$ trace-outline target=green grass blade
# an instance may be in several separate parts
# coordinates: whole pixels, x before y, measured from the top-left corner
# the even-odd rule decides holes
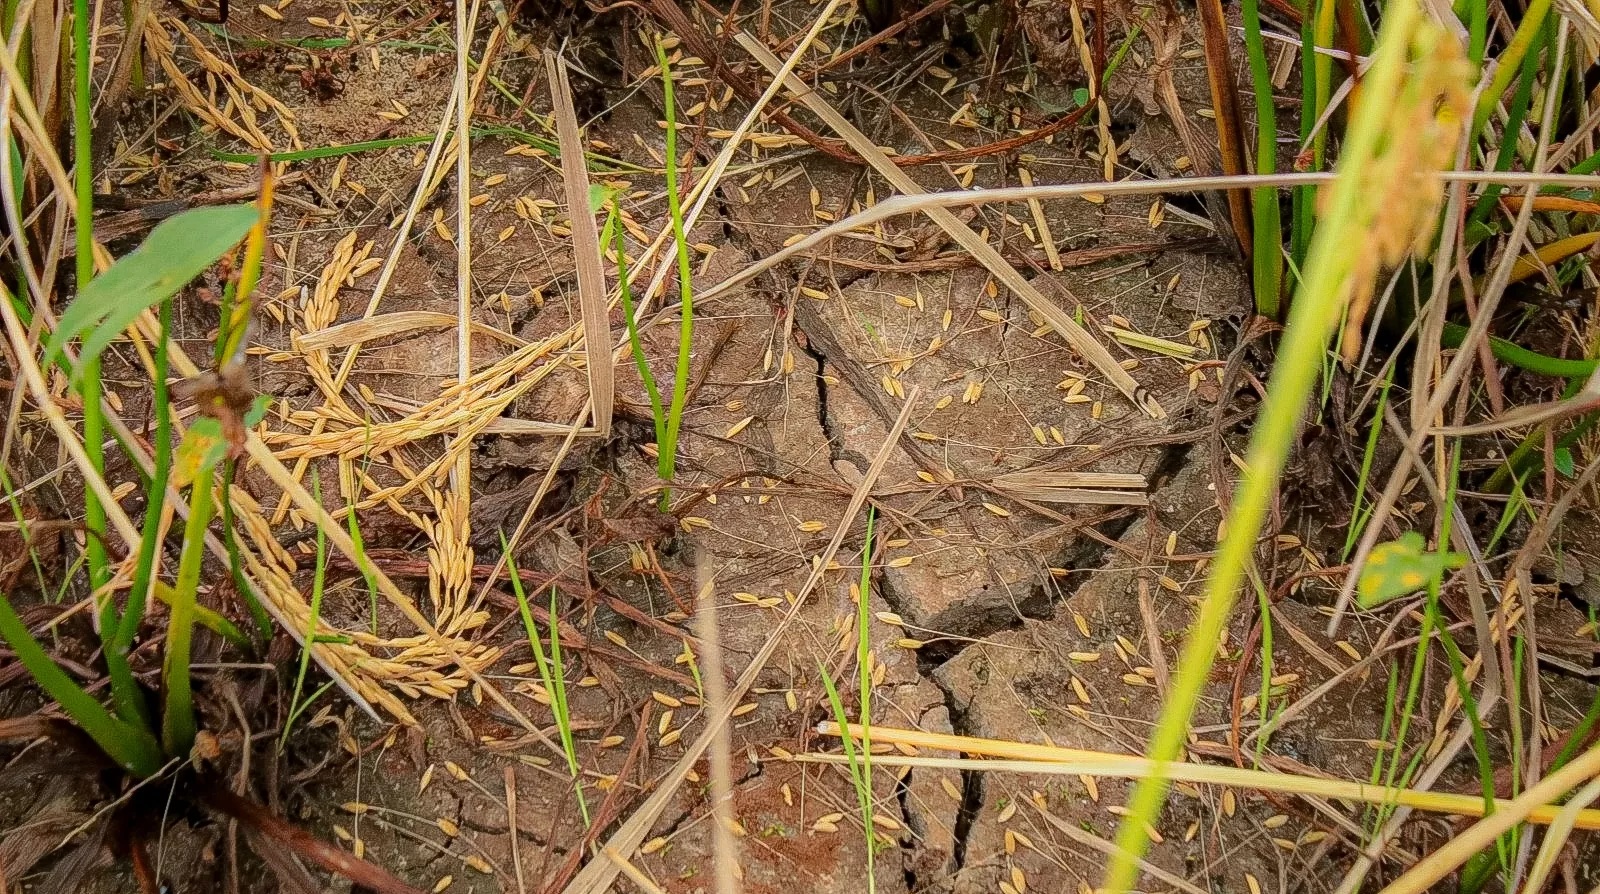
[[[586,828],[592,824],[582,786],[580,769],[577,758],[567,697],[565,665],[560,643],[558,593],[553,584],[550,589],[549,624],[551,681],[554,685],[550,690],[556,722],[572,776],[580,811]]]
[[[1513,523],[1521,516],[1527,516],[1526,521],[1531,524],[1537,521],[1523,491],[1525,476],[1513,476],[1511,490],[1507,497],[1506,504],[1484,548],[1484,554],[1493,555],[1501,540],[1509,531]]]
[[[285,746],[295,719],[304,708],[301,702],[303,687],[310,666],[312,645],[317,641],[317,628],[325,586],[327,558],[326,531],[318,524],[315,537],[315,554],[312,590],[309,606],[309,619],[305,634],[291,700],[290,712],[280,736],[278,747],[281,752]],[[322,500],[319,475],[312,475],[313,496],[317,504],[321,506]],[[322,693],[320,689],[306,704]]]
[[[168,754],[181,757],[189,753],[196,731],[190,671],[190,659],[199,580],[205,552],[204,540],[214,505],[212,490],[213,471],[226,448],[220,424],[212,418],[202,418],[192,426],[186,436],[187,456],[197,456],[195,468],[183,472],[190,485],[188,518],[185,527],[177,574],[172,590],[166,647],[163,659],[163,688],[162,743]]]
[[[1364,528],[1369,513],[1362,508],[1366,491],[1381,434],[1384,426],[1384,416],[1390,389],[1392,385],[1395,367],[1391,364],[1385,372],[1376,401],[1372,422],[1369,428],[1356,487],[1346,539],[1341,552],[1341,563],[1347,562],[1351,551]]]
[[[1588,174],[1600,169],[1600,150],[1571,165],[1568,169],[1568,174]],[[1540,191],[1547,193],[1564,191],[1559,187],[1545,187]]]
[[[90,5],[88,0],[73,0],[72,17],[73,101],[73,164],[75,203],[76,284],[80,292],[90,285],[94,276],[92,128],[92,66],[90,40]],[[95,473],[103,476],[105,467],[101,372],[97,355],[89,354],[79,369],[81,376],[77,389],[83,405],[83,437],[86,456]],[[110,565],[103,539],[106,531],[106,511],[93,489],[84,487],[85,552],[91,589],[98,592],[111,580]],[[132,678],[126,664],[107,652],[107,666],[118,695],[119,710],[136,713],[132,705],[121,708],[131,697]],[[116,626],[117,613],[108,595],[101,605],[102,642]]]
[[[155,458],[144,492],[144,525],[139,532],[139,556],[134,564],[133,583],[128,591],[128,601],[114,631],[104,642],[107,669],[117,664],[126,665],[155,581],[155,555],[159,546],[162,511],[166,504],[166,481],[173,465],[173,420],[166,378],[171,365],[170,335],[173,324],[173,301],[166,299],[158,304],[157,319],[161,329],[155,347],[155,371],[151,412],[155,418]],[[112,672],[112,690],[118,714],[129,723],[137,723],[145,729],[155,729],[155,713],[136,684],[125,690],[118,685],[117,675]]]
[[[1258,722],[1264,726],[1271,712],[1272,679],[1276,675],[1271,595],[1258,573],[1253,570],[1248,577],[1257,598],[1259,622],[1261,627],[1260,648],[1260,679],[1257,708]],[[1266,752],[1268,741],[1267,736],[1259,736],[1256,740],[1255,754],[1258,761]]]
[[[1519,21],[1517,29],[1511,41],[1497,59],[1497,65],[1489,86],[1480,96],[1474,115],[1471,133],[1474,137],[1481,135],[1489,118],[1512,79],[1517,76],[1525,57],[1534,54],[1530,52],[1544,25],[1545,19],[1551,7],[1551,0],[1531,0]],[[1507,142],[1516,142],[1513,135]]]
[[[1486,0],[1467,0],[1456,8],[1458,16],[1465,12],[1469,35],[1468,48],[1468,58],[1475,68],[1482,66],[1486,47],[1488,24],[1488,5]]]
[[[1279,318],[1283,267],[1281,222],[1277,189],[1263,188],[1251,192],[1253,235],[1253,282],[1257,314],[1273,319]],[[1245,43],[1255,94],[1257,137],[1256,174],[1275,173],[1277,159],[1276,114],[1273,102],[1273,85],[1263,42],[1258,0],[1242,0],[1241,9]]]
[[[363,578],[367,590],[371,633],[376,635],[378,631],[378,601],[379,587],[373,564],[368,557],[358,518],[355,499],[360,487],[359,478],[353,486],[353,491],[346,501],[347,529],[354,546],[356,564]],[[363,476],[368,473],[372,459],[370,449],[372,431],[370,417],[364,421],[364,439],[369,448],[362,462],[361,471]]]
[[[0,593],[0,633],[36,682],[63,710],[118,765],[135,776],[143,778],[158,772],[164,762],[162,753],[154,738],[144,729],[121,721],[86,692],[52,661],[15,612],[8,598]]]
[[[665,145],[665,173],[667,200],[678,269],[680,305],[680,331],[671,402],[667,414],[665,440],[659,444],[658,471],[662,479],[669,481],[674,477],[677,442],[685,407],[693,335],[693,289],[690,255],[678,186],[677,154],[677,123],[672,74],[665,50],[658,42],[656,52],[663,83],[666,124]],[[664,510],[669,505],[670,491],[663,489],[661,505]]]
[[[323,695],[333,687],[334,682],[330,680],[324,683],[302,701],[295,702],[285,720],[285,735],[280,739],[279,752],[283,750],[287,737],[287,733],[304,713]]]
[[[231,499],[231,492],[236,471],[236,461],[231,457],[224,460],[222,472],[221,493],[222,527],[224,543],[228,557],[229,573],[236,591],[252,616],[255,635],[262,644],[271,640],[273,629],[271,616],[256,596],[256,592],[246,577],[242,557],[237,538],[235,515]]]
[[[613,231],[619,278],[620,299],[626,328],[634,361],[650,403],[658,448],[666,440],[665,415],[661,394],[656,380],[650,368],[639,333],[625,249],[625,236],[619,213],[613,205],[612,218],[615,226]]]
[[[1509,170],[1517,153],[1519,135],[1531,104],[1540,66],[1540,51],[1553,35],[1550,26],[1538,31],[1535,39],[1537,43],[1523,58],[1517,88],[1508,107],[1502,140],[1495,154],[1493,169],[1497,171]],[[1500,184],[1487,184],[1469,215],[1466,231],[1470,239],[1482,232],[1506,187]]]
[[[1570,379],[1587,379],[1600,365],[1600,361],[1592,359],[1572,359],[1552,357],[1523,348],[1508,340],[1491,336],[1489,340],[1491,351],[1495,358],[1523,370],[1542,375]],[[1441,337],[1441,346],[1447,348],[1458,348],[1462,343],[1468,328],[1459,324],[1446,322]]]
[[[1600,689],[1597,689],[1588,709],[1569,735],[1566,743],[1551,764],[1548,772],[1554,772],[1567,764],[1582,750],[1584,742],[1588,741],[1589,734],[1600,721]]]
[[[550,700],[552,710],[586,829],[592,823],[581,783],[581,769],[578,761],[567,707],[564,668],[559,642],[557,593],[552,585],[549,621],[551,649],[547,657],[516,565],[503,532],[501,532],[502,553],[506,558],[508,573],[541,681]]]
[[[172,462],[170,396],[167,379],[170,371],[171,298],[160,301],[158,313],[160,337],[155,347],[152,414],[155,422],[153,467],[146,491],[146,510],[134,576],[127,602],[112,648],[124,655],[128,652],[142,620],[153,580],[158,549],[161,510],[164,505]]]
[[[856,654],[858,674],[859,702],[859,713],[861,729],[863,774],[870,783],[871,775],[871,694],[872,684],[870,638],[870,590],[871,564],[874,542],[875,507],[868,505],[857,606],[857,645]],[[872,830],[869,822],[869,843],[872,839]],[[874,849],[869,846],[869,853]]]
[[[102,597],[101,613],[102,651],[112,696],[112,702],[118,716],[126,722],[152,729],[154,717],[142,689],[133,675],[126,650],[118,648],[117,635],[121,620],[114,608],[114,597],[109,593]]]
[[[1299,144],[1303,152],[1309,147],[1320,112],[1317,106],[1319,61],[1316,51],[1316,28],[1320,6],[1333,0],[1308,0],[1302,17],[1300,34],[1301,98],[1301,112],[1299,126]],[[1291,194],[1291,209],[1290,264],[1292,277],[1299,278],[1296,272],[1303,266],[1314,226],[1315,187],[1303,186],[1294,188]],[[1320,166],[1309,152],[1299,159],[1307,170],[1319,170]]]
[[[844,734],[841,738],[852,783],[856,792],[866,840],[867,868],[867,892],[875,892],[875,859],[876,843],[873,819],[873,801],[870,783],[861,755],[857,750],[852,736]],[[848,719],[841,699],[834,683],[824,666],[818,661],[818,670],[836,721],[841,730],[848,730]],[[863,743],[863,752],[867,746]]]
[[[355,548],[357,566],[361,573],[366,587],[369,601],[370,632],[376,636],[378,627],[378,585],[370,562],[367,557],[363,538],[353,501],[347,504],[347,530]]]

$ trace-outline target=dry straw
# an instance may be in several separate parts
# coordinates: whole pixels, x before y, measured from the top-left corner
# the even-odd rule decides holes
[[[552,96],[560,148],[561,163],[572,232],[572,241],[582,322],[593,423],[596,436],[609,438],[614,406],[614,363],[609,333],[609,305],[597,228],[590,204],[590,185],[585,160],[584,148],[574,107],[565,62],[551,50],[545,50],[544,59]]]

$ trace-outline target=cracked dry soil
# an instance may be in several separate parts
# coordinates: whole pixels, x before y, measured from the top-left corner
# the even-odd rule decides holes
[[[1237,262],[1217,246],[1198,202],[1166,212],[1143,197],[981,209],[968,217],[1047,293],[1088,320],[1196,346],[1190,361],[1117,348],[1168,412],[1164,421],[1142,417],[924,219],[894,219],[868,238],[841,240],[697,308],[692,401],[684,424],[677,503],[666,525],[636,493],[655,484],[648,405],[631,365],[618,366],[618,438],[570,456],[519,563],[610,599],[578,599],[566,618],[588,643],[572,649],[571,700],[589,808],[603,818],[625,817],[702,727],[680,637],[664,635],[702,568],[715,574],[729,672],[737,674],[768,638],[913,387],[922,397],[880,477],[872,582],[873,724],[1128,752],[1141,750],[1219,519],[1213,474],[1242,436],[1220,376],[1249,303]],[[588,838],[563,764],[481,701],[419,704],[420,730],[379,729],[341,705],[324,707],[283,757],[268,757],[270,802],[423,888],[475,891],[541,890],[576,864]],[[813,732],[830,713],[817,668],[853,680],[852,581],[866,532],[857,518],[838,561],[787,632],[734,730],[739,863],[751,894],[863,891],[867,839],[843,769],[774,758],[837,746]],[[873,777],[880,892],[995,892],[1023,877],[1033,891],[1075,891],[1096,882],[1103,858],[1087,837],[1111,835],[1127,788],[1115,780],[918,769]],[[475,148],[473,172],[489,198],[474,214],[475,319],[531,342],[576,320],[570,244],[558,230],[518,213],[519,198],[563,202],[558,171],[490,137]],[[1031,77],[1030,97],[985,93],[985,58],[946,46],[937,29],[882,49],[832,95],[877,143],[911,153],[988,141],[995,133],[954,114],[964,101],[1067,103],[1074,85],[1067,69],[1012,69],[1001,79]],[[486,97],[479,116],[512,121],[550,109],[535,48],[567,40],[580,66],[589,137],[619,159],[659,166],[662,108],[639,18],[614,14],[534,21],[529,51],[510,54],[497,69],[509,92]],[[889,192],[864,171],[789,148],[724,181],[696,231],[695,289],[703,290],[804,232]],[[1203,889],[1244,890],[1246,873],[1265,882],[1307,876],[1322,852],[1308,815],[1295,806],[1182,786],[1153,834],[1152,864]],[[309,180],[327,184],[337,163],[344,189],[287,188],[333,216],[281,216],[264,294],[285,294],[314,280],[338,240],[353,230],[388,251],[388,219],[410,199],[413,148],[305,163]],[[274,66],[303,60],[308,51],[278,46],[249,75],[294,107],[308,145],[373,138],[371,108],[395,98],[427,121],[449,96],[448,54],[383,46],[383,72],[350,61],[332,95],[312,95]],[[474,536],[489,556],[551,461],[553,439],[489,433],[474,448]],[[1039,184],[1100,178],[1092,128],[970,165],[910,169],[927,190],[1015,184],[1023,166]],[[637,865],[672,894],[708,889],[711,839],[704,765],[657,824]],[[454,333],[407,333],[368,348],[352,382],[390,400],[426,401],[454,371]],[[1147,96],[1151,61],[1136,52],[1110,86],[1112,130],[1146,171],[1180,171],[1188,154]],[[1000,475],[1046,471],[1137,472],[1148,479],[1148,507],[1022,503],[988,484]],[[402,253],[386,310],[453,310],[454,246],[422,229]],[[1291,724],[1273,743],[1295,760],[1359,775],[1338,731],[1377,728],[1346,713]],[[527,644],[513,615],[502,610],[483,633],[508,649],[490,677],[535,717],[549,719],[526,679]],[[200,823],[170,831],[171,875],[201,883],[222,878],[223,833]],[[508,416],[529,420],[569,420],[585,400],[583,373],[565,369],[516,402]],[[305,2],[285,24],[239,8],[228,28],[235,35],[316,36],[300,19],[339,16],[339,4]],[[666,224],[655,176],[609,173],[645,233]],[[1158,243],[1174,246],[1053,270],[1036,246],[1041,221],[1062,253]],[[261,361],[258,386],[293,402],[313,396],[301,369]],[[1197,720],[1203,734],[1225,724],[1231,666],[1222,662]],[[1208,105],[1202,63],[1193,59],[1171,72],[1185,109]],[[363,524],[375,550],[406,550],[410,529],[377,513]],[[722,94],[714,72],[680,62],[684,106]],[[733,127],[746,109],[736,101],[690,113],[696,132]],[[1312,687],[1330,671],[1291,642],[1278,661]],[[675,352],[675,322],[642,333],[658,376]],[[775,40],[809,19],[805,3],[775,3]],[[360,316],[365,282],[343,290],[340,322]],[[290,345],[290,328],[266,326],[259,338],[270,348]],[[696,170],[716,153],[716,140],[693,138]],[[1283,612],[1311,627],[1311,609],[1288,602]],[[448,224],[454,197],[442,192],[433,203]],[[202,163],[194,179],[238,177]],[[506,349],[485,339],[481,363]]]

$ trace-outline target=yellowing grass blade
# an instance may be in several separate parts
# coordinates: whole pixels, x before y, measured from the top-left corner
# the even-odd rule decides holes
[[[991,739],[929,733],[873,725],[871,734],[875,742],[946,751],[954,751],[998,760],[905,757],[896,754],[874,755],[874,761],[884,765],[944,767],[1008,772],[1105,776],[1139,780],[1153,774],[1156,763],[1143,757]],[[1400,805],[1431,812],[1476,817],[1485,817],[1485,801],[1479,796],[1391,787],[1329,778],[1251,770],[1216,765],[1176,762],[1165,765],[1164,776],[1173,781],[1220,785],[1374,804]],[[1563,809],[1560,805],[1534,805],[1524,818],[1530,823],[1553,824]],[[1600,830],[1600,810],[1578,810],[1573,828]],[[841,736],[840,726],[826,721],[817,727],[821,734]],[[805,755],[802,759],[832,762],[839,758],[835,755]],[[1493,802],[1496,813],[1509,809],[1514,802],[1501,799]],[[843,733],[859,739],[861,731],[858,724],[848,724]]]

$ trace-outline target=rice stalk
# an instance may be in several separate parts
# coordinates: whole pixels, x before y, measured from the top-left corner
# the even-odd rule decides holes
[[[1116,891],[1131,889],[1137,877],[1137,860],[1149,845],[1148,833],[1167,798],[1166,770],[1182,751],[1193,712],[1239,588],[1253,562],[1253,549],[1305,407],[1322,367],[1322,358],[1346,300],[1369,294],[1378,261],[1376,257],[1351,258],[1350,245],[1373,239],[1391,257],[1431,238],[1439,187],[1436,174],[1453,156],[1448,122],[1465,100],[1465,89],[1444,50],[1450,46],[1441,28],[1422,18],[1414,2],[1400,0],[1389,5],[1377,57],[1367,79],[1368,95],[1385,99],[1360,104],[1344,143],[1340,175],[1329,191],[1324,215],[1312,242],[1302,285],[1292,306],[1266,399],[1253,431],[1242,483],[1235,495],[1203,601],[1193,623],[1147,751],[1155,772],[1137,784],[1115,840],[1118,849],[1106,871],[1102,887]],[[1384,133],[1398,133],[1409,126],[1408,115],[1434,127],[1429,145],[1413,145],[1404,140],[1382,141]],[[1377,183],[1392,200],[1375,205],[1368,198]],[[1426,137],[1418,128],[1407,132],[1416,141]]]

